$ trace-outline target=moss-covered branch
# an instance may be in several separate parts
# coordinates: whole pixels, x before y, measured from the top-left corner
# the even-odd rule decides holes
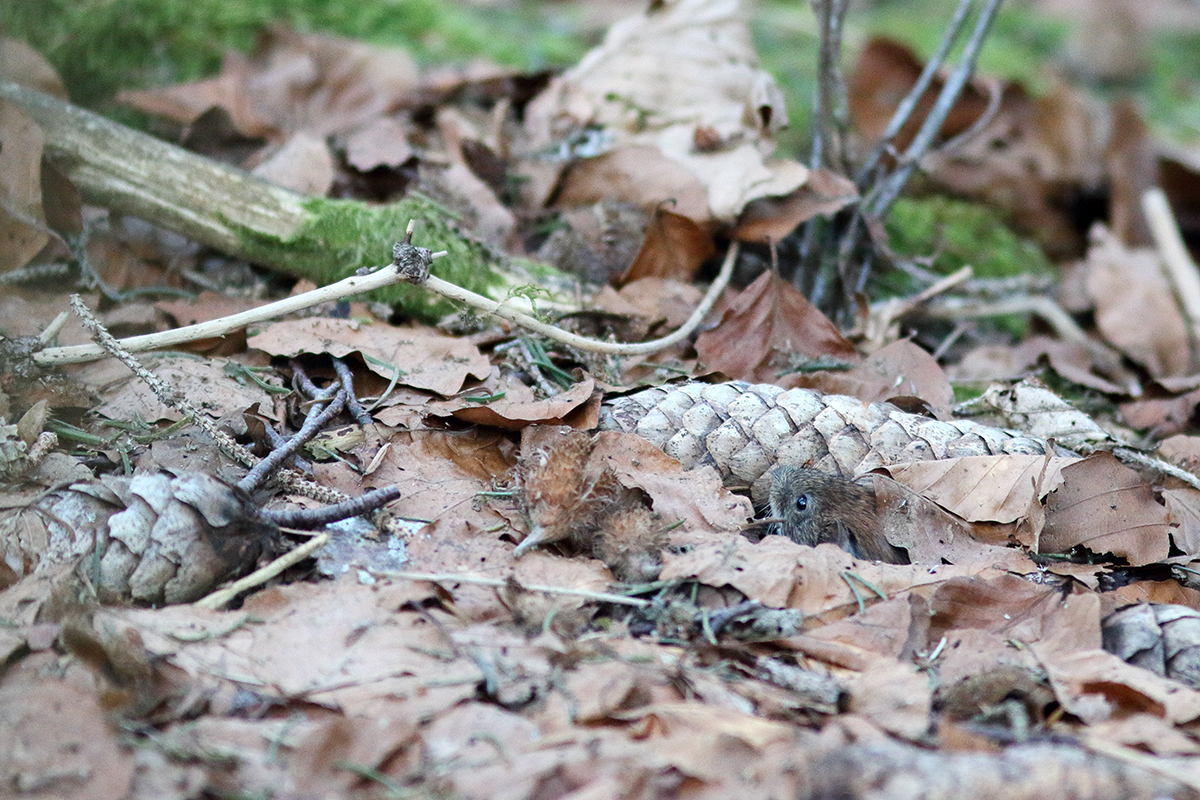
[[[307,197],[265,182],[244,172],[200,156],[50,96],[0,80],[0,97],[18,105],[44,129],[46,158],[68,176],[79,189],[85,201],[165,227],[228,254],[324,285],[347,276],[362,268],[391,263],[391,244],[402,236],[408,220],[417,220],[419,244],[433,250],[447,250],[449,256],[438,263],[442,278],[480,293],[501,299],[511,286],[528,283],[530,277],[500,263],[498,256],[457,229],[442,208],[422,197],[409,197],[391,205],[371,205],[355,201]],[[454,310],[447,301],[412,286],[396,285],[375,296],[419,317],[432,318]]]

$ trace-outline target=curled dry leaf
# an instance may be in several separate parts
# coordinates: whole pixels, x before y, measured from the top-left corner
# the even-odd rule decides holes
[[[283,144],[252,170],[252,174],[262,179],[303,194],[324,196],[333,185],[335,166],[333,156],[324,138],[305,131],[298,131],[290,136]]]
[[[1189,556],[1194,557],[1200,555],[1200,490],[1190,487],[1182,489],[1167,489],[1162,492],[1168,514],[1168,520],[1172,526],[1171,533],[1175,546]]]
[[[4,158],[0,162],[0,240],[6,244],[0,251],[0,273],[23,267],[48,244],[49,236],[45,231],[45,219],[42,205],[41,160],[44,137],[40,128],[17,105],[0,100],[0,135],[4,142]]]
[[[1066,651],[1056,650],[1045,641],[1032,644],[1035,654],[1043,663],[1060,704],[1070,713],[1092,725],[1111,720],[1133,713],[1148,711],[1174,725],[1184,724],[1200,718],[1200,692],[1182,690],[1179,683],[1125,662],[1119,657],[1101,649]]]
[[[703,262],[716,251],[711,238],[695,221],[660,206],[655,211],[646,227],[645,234],[641,247],[633,261],[614,284],[622,286],[639,279],[654,278],[675,279],[685,283],[690,282]]]
[[[226,109],[238,131],[247,136],[260,137],[276,142],[301,129],[322,137],[363,124],[391,109],[414,91],[418,81],[417,66],[405,49],[382,48],[327,34],[299,34],[277,26],[266,29],[254,54],[248,58],[235,52],[227,54],[219,77],[172,87],[118,93],[118,101],[145,111],[189,124],[214,105]]]
[[[1027,547],[1040,529],[1040,513],[1036,523],[1024,528],[1009,524],[999,531],[966,522],[937,503],[898,482],[875,474],[872,478],[879,511],[881,532],[887,542],[906,551],[912,564],[945,563],[964,565],[975,563],[1002,565],[1017,571],[1033,568],[1033,562],[1021,552],[1005,546],[1013,539]],[[1041,506],[1035,504],[1030,513],[1040,512]]]
[[[600,398],[594,395],[594,380],[589,377],[575,384],[567,390],[546,399],[537,399],[526,384],[510,376],[505,376],[492,390],[494,399],[479,401],[480,390],[476,389],[445,401],[428,405],[428,412],[436,416],[451,414],[456,418],[467,422],[510,430],[519,430],[531,424],[539,423],[551,425],[564,424],[579,428],[589,428],[594,426]]]
[[[783,375],[799,366],[798,361],[809,362],[826,357],[844,361],[857,361],[857,354],[852,344],[844,338],[836,326],[808,301],[800,291],[773,271],[767,270],[731,302],[716,326],[701,333],[697,338],[696,347],[701,359],[710,369],[719,370],[733,379],[774,383]]]
[[[743,209],[731,234],[732,238],[740,241],[766,244],[779,242],[800,224],[820,215],[832,215],[858,199],[857,187],[852,181],[827,169],[812,170],[806,183],[787,195],[761,198],[750,201]]]
[[[1063,483],[1061,472],[1064,467],[1080,460],[1076,458],[1051,457],[1027,455],[1000,455],[933,460],[896,465],[886,469],[894,479],[946,509],[966,521],[1012,523],[1028,518],[1034,505]]]
[[[1143,366],[1155,378],[1179,377],[1189,374],[1193,367],[1186,323],[1164,275],[1157,251],[1149,248],[1127,248],[1113,233],[1100,229],[1093,232],[1086,262],[1088,292],[1095,305],[1096,326],[1108,341],[1135,362]],[[1152,326],[1144,323],[1149,319],[1153,320]]]
[[[594,202],[604,195],[647,207],[675,198],[676,211],[703,225],[716,221],[732,223],[750,200],[791,193],[808,179],[808,169],[794,160],[770,159],[772,133],[787,124],[782,92],[768,74],[759,68],[738,0],[672,0],[651,5],[644,13],[615,23],[602,43],[531,102],[525,113],[528,154],[551,150],[586,129],[599,129],[607,140],[607,153],[580,161],[558,181],[563,166],[550,167],[536,155],[526,163],[535,178],[528,188],[534,206],[541,205],[557,186],[562,205]]]
[[[679,524],[688,531],[726,534],[740,529],[753,516],[750,501],[727,490],[715,470],[705,466],[686,472],[680,463],[640,437],[613,431],[604,431],[596,435],[593,457],[612,470],[623,487],[642,491],[649,496],[654,510],[668,526]]]

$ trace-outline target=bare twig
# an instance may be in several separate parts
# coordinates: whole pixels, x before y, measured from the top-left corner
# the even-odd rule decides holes
[[[206,322],[158,333],[131,337],[119,341],[127,352],[140,352],[168,347],[196,340],[221,336],[249,325],[278,317],[326,302],[363,293],[403,281],[393,270],[381,269],[364,276],[352,276],[327,286],[253,309]],[[45,349],[33,355],[33,361],[44,366],[85,362],[104,357],[107,351],[93,344]],[[430,258],[437,259],[445,253],[433,253]]]
[[[697,308],[681,327],[667,336],[647,342],[624,344],[599,341],[568,332],[505,305],[432,276],[417,284],[450,299],[466,303],[489,314],[493,314],[560,343],[585,351],[609,355],[628,356],[651,353],[664,349],[684,340],[699,326],[730,279],[740,248],[735,241],[730,247],[720,272]]]
[[[78,294],[72,294],[70,298],[71,306],[102,352],[119,360],[147,385],[161,402],[185,415],[212,437],[226,454],[248,466],[255,464],[259,459],[219,428],[206,416],[172,386],[148,370],[110,334],[86,306]]]
[[[845,129],[846,89],[840,66],[842,37],[848,0],[813,0],[814,9],[820,25],[819,45],[818,86],[814,115],[817,123],[813,126],[813,141],[810,163],[811,168],[817,169],[828,164],[837,168],[843,167],[846,155],[845,144]]]
[[[374,490],[352,499],[337,504],[311,509],[265,509],[260,512],[260,516],[267,521],[281,527],[310,529],[355,516],[363,516],[380,508],[401,496],[401,490],[395,485]]]
[[[856,182],[862,189],[883,156],[889,149],[893,140],[910,118],[920,99],[928,88],[954,44],[975,0],[960,0],[936,51],[927,62],[922,72],[907,95],[897,108],[875,147],[864,161],[856,176]]]
[[[281,446],[273,450],[246,474],[239,483],[239,487],[248,493],[254,491],[301,447],[312,439],[318,431],[345,407],[345,393],[341,388],[327,406],[323,407],[319,404],[313,406],[301,429]]]
[[[104,352],[118,359],[148,385],[161,402],[185,415],[214,439],[218,447],[230,457],[249,467],[255,466],[260,461],[257,457],[214,424],[211,420],[168,384],[149,371],[111,335],[91,313],[78,295],[72,295],[71,300],[72,307]],[[290,470],[280,470],[279,475],[293,491],[332,505],[350,498],[338,491],[308,480]]]
[[[354,387],[353,375],[349,367],[341,358],[333,357],[332,361],[345,395],[346,408],[350,414],[360,426],[366,427],[372,423],[372,419],[355,394]]]
[[[623,356],[653,353],[684,340],[697,328],[729,281],[738,252],[738,243],[733,243],[719,274],[698,307],[684,325],[668,336],[647,342],[624,344],[598,341],[567,332],[543,322],[508,305],[508,300],[498,302],[433,276],[401,275],[395,270],[383,268],[366,275],[356,275],[325,287],[255,309],[208,322],[156,334],[132,337],[120,341],[121,346],[130,353],[160,348],[198,339],[219,336],[242,327],[331,300],[362,293],[404,280],[420,285],[449,299],[466,303],[487,313],[495,315],[552,339],[584,351]],[[49,348],[34,354],[34,361],[44,366],[90,361],[104,356],[107,352],[98,346],[82,345],[69,347]],[[442,253],[431,253],[428,258],[435,259]]]
[[[968,40],[957,66],[947,78],[939,97],[911,143],[901,158],[896,170],[880,182],[862,204],[866,213],[879,217],[884,216],[899,195],[920,160],[933,143],[951,109],[955,105],[962,90],[974,72],[978,57],[1000,4],[1002,0],[985,0],[971,36]]]

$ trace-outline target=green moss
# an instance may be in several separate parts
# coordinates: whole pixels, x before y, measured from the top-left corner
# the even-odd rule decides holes
[[[892,251],[906,257],[924,257],[934,255],[933,270],[941,274],[948,274],[966,265],[971,265],[977,278],[1001,278],[1024,274],[1054,275],[1054,269],[1042,250],[1034,243],[1015,234],[998,216],[996,211],[985,206],[938,196],[916,199],[903,197],[897,201],[885,223]]]
[[[227,49],[249,51],[259,30],[269,24],[281,24],[303,31],[326,31],[377,44],[407,46],[425,64],[485,57],[505,65],[529,68],[574,62],[587,48],[570,34],[570,27],[531,18],[532,11],[517,13],[432,0],[139,0],[0,0],[0,15],[6,35],[25,40],[39,50],[59,70],[76,102],[94,107],[120,90],[196,79],[214,73]]]
[[[892,252],[907,258],[934,258],[930,269],[939,274],[949,274],[967,265],[972,267],[975,277],[995,279],[1027,274],[1053,276],[1056,270],[1041,249],[1034,243],[1015,234],[998,216],[996,211],[985,206],[938,196],[917,199],[901,197],[893,207],[885,223]],[[897,270],[890,270],[876,276],[871,292],[871,297],[909,295],[916,290],[907,275]],[[1027,321],[1022,316],[996,319],[998,326],[1018,336],[1024,333]]]
[[[442,209],[423,197],[411,197],[389,205],[370,205],[355,201],[312,198],[304,204],[311,218],[287,241],[247,230],[242,238],[248,258],[294,276],[307,278],[322,286],[349,276],[362,267],[372,268],[392,263],[392,243],[402,238],[409,219],[416,221],[413,243],[435,251],[446,250],[449,255],[434,262],[434,272],[443,279],[484,295],[491,294],[505,283],[495,270],[500,266],[498,256],[457,232]],[[397,284],[371,293],[370,298],[392,304],[405,314],[424,319],[434,319],[457,310],[455,305],[430,292],[405,284]]]
[[[1200,141],[1200,60],[1195,55],[1200,52],[1200,33],[1184,31],[1158,32],[1149,51],[1152,59],[1151,80],[1145,107],[1154,130],[1167,140],[1194,144]]]

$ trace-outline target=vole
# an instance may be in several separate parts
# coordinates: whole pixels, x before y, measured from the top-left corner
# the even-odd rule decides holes
[[[800,544],[813,546],[826,542],[835,544],[858,558],[893,563],[909,563],[905,552],[887,542],[883,534],[873,491],[853,481],[813,469],[779,465],[772,471],[769,501],[772,516],[781,519],[776,532]]]

